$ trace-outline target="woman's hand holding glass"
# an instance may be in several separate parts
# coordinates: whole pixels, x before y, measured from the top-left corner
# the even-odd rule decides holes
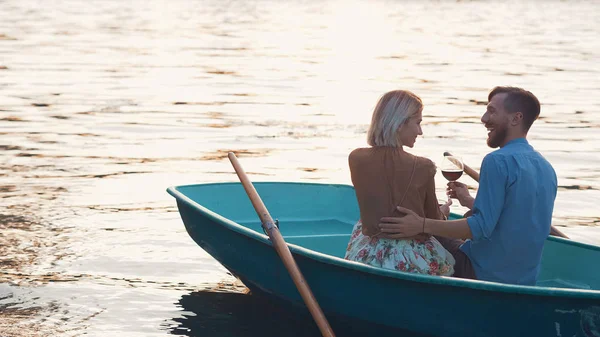
[[[439,207],[440,211],[444,216],[447,219],[449,217],[450,213],[450,207],[452,204],[453,203],[451,199],[449,197],[448,199],[444,204],[440,204]]]

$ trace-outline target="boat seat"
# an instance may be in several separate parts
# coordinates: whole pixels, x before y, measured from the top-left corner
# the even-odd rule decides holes
[[[287,243],[296,245],[325,254],[343,258],[350,238],[350,234],[312,234],[310,235],[283,235],[284,239]]]

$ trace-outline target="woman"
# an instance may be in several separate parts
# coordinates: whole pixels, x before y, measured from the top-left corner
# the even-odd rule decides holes
[[[389,239],[380,233],[378,226],[381,218],[399,215],[395,206],[403,206],[426,218],[443,219],[449,212],[449,202],[440,207],[435,194],[434,176],[436,172],[436,166],[431,160],[404,152],[403,146],[414,147],[417,136],[422,135],[421,125],[423,104],[419,97],[409,91],[397,90],[383,94],[375,108],[367,137],[370,147],[356,149],[350,153],[349,160],[352,182],[355,188],[360,211],[360,219],[354,228],[347,250],[345,258],[378,267],[422,274],[449,276],[453,274],[454,258],[434,237],[424,235],[406,239]]]

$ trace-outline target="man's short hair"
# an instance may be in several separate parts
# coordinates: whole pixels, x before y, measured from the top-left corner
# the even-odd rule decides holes
[[[492,100],[494,95],[506,93],[507,95],[503,103],[505,110],[510,113],[521,112],[523,115],[524,125],[525,131],[528,131],[535,120],[539,117],[540,111],[540,102],[533,93],[522,88],[507,86],[497,86],[488,94],[488,101]]]

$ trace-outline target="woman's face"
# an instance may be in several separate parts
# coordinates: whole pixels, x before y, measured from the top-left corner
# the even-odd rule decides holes
[[[422,118],[422,114],[423,113],[419,112],[410,118],[406,120],[404,124],[399,128],[398,132],[398,136],[400,145],[405,146],[412,148],[416,141],[416,137],[423,134],[421,127]]]

